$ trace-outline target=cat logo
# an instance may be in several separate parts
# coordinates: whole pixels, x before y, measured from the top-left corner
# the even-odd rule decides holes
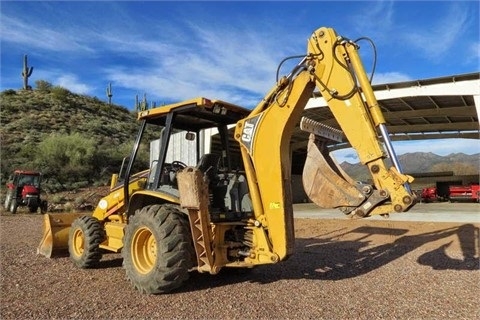
[[[252,156],[252,144],[254,140],[255,133],[257,126],[258,123],[262,115],[263,114],[258,115],[246,120],[243,129],[241,139],[242,142],[249,151],[249,152]]]
[[[255,128],[254,124],[250,123],[247,122],[243,130],[242,137],[242,141],[248,143],[250,143],[251,142],[253,133]]]

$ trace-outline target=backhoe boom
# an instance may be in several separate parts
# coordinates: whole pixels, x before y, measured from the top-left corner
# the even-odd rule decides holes
[[[321,92],[347,140],[357,152],[362,164],[367,165],[372,177],[373,187],[359,188],[335,163],[328,155],[324,138],[311,134],[303,177],[305,190],[312,201],[323,207],[336,207],[353,216],[363,217],[374,214],[385,214],[406,211],[413,205],[414,199],[407,184],[414,179],[401,173],[399,166],[388,169],[384,162],[386,154],[378,137],[377,127],[385,143],[389,144],[388,135],[385,128],[385,121],[359,57],[356,44],[337,35],[332,28],[320,28],[314,32],[308,41],[308,53],[289,76],[283,77],[248,117],[237,122],[235,138],[240,144],[248,179],[257,225],[261,225],[271,247],[258,249],[258,252],[273,251],[280,261],[293,252],[293,220],[291,186],[290,140],[294,127],[299,121],[303,110],[316,87]],[[389,145],[390,158],[396,157]]]

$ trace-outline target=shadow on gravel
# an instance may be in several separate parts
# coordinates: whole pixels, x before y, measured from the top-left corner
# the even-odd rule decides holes
[[[359,276],[381,267],[401,257],[425,244],[452,236],[457,236],[464,259],[453,259],[446,254],[445,250],[452,242],[442,244],[439,248],[422,255],[416,260],[423,265],[430,266],[434,269],[479,270],[478,246],[479,238],[479,229],[470,223],[462,226],[413,235],[403,235],[407,230],[373,227],[363,227],[357,228],[342,235],[331,238],[311,239],[299,239],[296,246],[297,254],[287,261],[285,267],[297,270],[297,274],[292,274],[293,278],[307,278],[333,280],[339,280]],[[381,234],[397,237],[394,241],[387,243],[377,243],[369,239]],[[350,240],[337,240],[347,236]]]
[[[201,291],[219,287],[247,282],[264,282],[260,281],[264,276],[263,272],[269,272],[268,268],[259,273],[260,268],[246,269],[228,268],[224,268],[216,275],[212,275],[205,273],[191,272],[189,280],[180,288],[174,292],[178,293],[185,292]],[[267,282],[272,282],[283,279],[279,277]]]
[[[120,258],[116,258],[107,260],[102,259],[99,263],[95,268],[96,269],[116,268],[122,267],[123,260],[120,256]]]
[[[477,250],[480,250],[480,235],[479,229],[470,224],[466,224],[459,227],[457,232],[463,256],[463,259],[455,259],[448,256],[445,250],[451,245],[453,241],[442,245],[438,248],[422,255],[418,258],[418,262],[423,265],[431,266],[434,270],[444,270],[448,269],[459,270],[480,270],[480,259],[478,255],[480,254]]]
[[[346,232],[333,235],[322,235],[317,238],[303,239],[296,239],[295,253],[286,261],[278,264],[261,266],[250,270],[239,270],[224,268],[218,275],[200,274],[193,272],[191,278],[181,290],[183,292],[199,290],[245,282],[271,283],[284,279],[301,279],[340,280],[359,276],[386,265],[391,262],[428,243],[454,236],[458,238],[463,259],[457,259],[449,257],[446,252],[446,248],[450,246],[453,241],[441,244],[438,248],[419,256],[417,262],[423,265],[429,266],[436,270],[479,270],[480,265],[478,255],[479,241],[479,229],[471,224],[466,224],[459,227],[448,228],[431,232],[412,235],[405,235],[409,230],[378,227],[360,227]],[[381,243],[376,237],[388,235],[392,237],[392,241],[388,243]]]
[[[395,228],[372,226],[363,226],[352,229],[344,228],[317,235],[313,238],[296,238],[295,253],[287,260],[277,264],[261,266],[251,269],[223,268],[218,275],[202,274],[194,271],[190,273],[190,279],[175,293],[199,291],[231,285],[246,283],[259,283],[264,284],[287,279],[340,280],[360,276],[382,267],[431,242],[438,243],[438,247],[415,257],[417,263],[430,267],[434,270],[457,270],[474,271],[480,269],[479,252],[480,245],[479,228],[472,224],[465,224],[459,226],[417,234],[409,234],[410,230]],[[120,255],[109,253],[104,255],[96,269],[115,268],[122,268],[122,259]],[[456,246],[454,258],[448,256],[448,250],[451,246]]]

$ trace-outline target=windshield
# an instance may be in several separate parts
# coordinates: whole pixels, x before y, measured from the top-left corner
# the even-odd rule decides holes
[[[19,186],[30,185],[34,186],[38,188],[40,185],[40,176],[36,175],[24,175],[19,177],[19,182],[18,184]]]

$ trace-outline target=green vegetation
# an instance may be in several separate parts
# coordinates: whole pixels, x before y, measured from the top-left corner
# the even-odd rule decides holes
[[[37,80],[35,90],[6,90],[0,93],[0,128],[1,146],[0,179],[3,187],[13,169],[28,169],[41,171],[44,176],[44,185],[49,192],[75,189],[86,186],[108,185],[111,174],[119,171],[124,156],[130,153],[138,128],[136,113],[117,105],[102,102],[98,98],[75,94],[60,86],[54,86],[45,80]],[[148,166],[148,146],[142,146],[140,154],[141,164],[144,168]]]

